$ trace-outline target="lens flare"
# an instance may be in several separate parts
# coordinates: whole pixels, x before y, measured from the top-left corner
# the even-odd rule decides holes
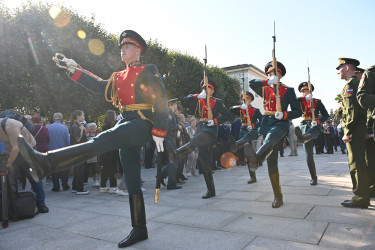
[[[86,34],[85,31],[81,30],[78,30],[77,32],[77,36],[81,39],[85,39],[86,38]]]
[[[56,6],[52,6],[49,10],[49,14],[53,20],[54,19],[61,13],[61,8],[60,8]]]
[[[67,26],[70,22],[71,18],[71,14],[66,10],[61,8],[59,12],[55,11],[52,12],[52,14],[51,14],[51,10],[50,12],[51,17],[54,19],[54,22],[57,27],[63,27]]]
[[[27,40],[29,44],[30,49],[33,55],[34,59],[36,65],[39,65],[39,60],[36,53],[35,49],[33,45],[32,39],[29,37],[28,36]]]
[[[230,152],[225,152],[227,153],[223,153],[220,159],[220,161],[221,165],[225,168],[232,168],[237,165],[236,164],[238,158],[232,153]]]
[[[93,39],[89,41],[88,45],[89,51],[93,54],[98,56],[103,54],[105,50],[105,46],[103,42],[98,39]]]

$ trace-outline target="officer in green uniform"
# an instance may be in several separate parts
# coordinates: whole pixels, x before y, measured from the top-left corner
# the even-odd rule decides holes
[[[144,201],[141,189],[140,164],[140,149],[153,137],[159,152],[163,151],[163,141],[167,131],[168,118],[167,101],[164,84],[156,66],[151,64],[145,65],[139,61],[141,55],[145,54],[147,50],[146,42],[139,34],[131,30],[126,30],[120,34],[119,45],[122,60],[126,63],[127,68],[122,71],[113,73],[109,80],[103,80],[99,77],[85,70],[71,59],[64,58],[62,61],[66,64],[71,79],[96,93],[107,93],[108,88],[111,92],[111,101],[122,113],[123,118],[112,128],[98,135],[88,142],[56,150],[41,154],[33,150],[21,136],[17,141],[22,155],[31,167],[34,178],[40,179],[52,172],[72,167],[74,165],[85,161],[93,156],[120,149],[120,157],[129,195],[129,202],[133,229],[127,237],[118,244],[119,247],[127,247],[137,242],[148,238]]]
[[[229,120],[230,116],[229,112],[221,100],[212,96],[217,88],[216,82],[208,78],[208,94],[206,92],[203,79],[200,85],[202,92],[198,94],[190,94],[183,98],[185,102],[193,102],[197,101],[197,108],[199,112],[199,122],[197,127],[197,131],[193,138],[187,143],[176,150],[174,157],[175,161],[182,158],[186,155],[198,148],[199,153],[198,157],[198,161],[203,171],[205,182],[206,182],[207,190],[206,194],[202,196],[203,199],[207,199],[216,195],[214,183],[210,165],[211,158],[209,150],[211,146],[217,142],[219,127],[219,125]],[[213,115],[212,119],[208,119],[209,115],[208,106],[211,110]],[[207,94],[210,96],[208,104],[207,102]]]
[[[365,139],[366,156],[365,154],[366,159],[366,163],[369,169],[370,173],[369,178],[370,176],[370,181],[369,185],[370,189],[370,197],[374,198],[375,196],[375,150],[374,131],[375,121],[370,110],[367,110],[367,131]]]
[[[357,98],[359,103],[363,108],[373,110],[374,112],[371,114],[375,115],[375,69],[375,65],[365,70],[358,89]]]
[[[282,206],[283,202],[279,178],[278,163],[278,155],[277,144],[289,133],[289,121],[296,118],[300,117],[302,114],[300,106],[297,101],[294,89],[286,86],[278,81],[285,75],[286,70],[283,64],[277,61],[277,65],[276,74],[275,76],[272,65],[272,61],[266,64],[265,69],[268,79],[254,79],[250,81],[250,87],[259,95],[263,97],[263,103],[266,109],[260,127],[260,133],[265,137],[263,144],[256,153],[250,147],[251,155],[250,160],[251,168],[255,169],[262,164],[262,162],[267,158],[268,170],[275,198],[272,204],[273,209]],[[280,103],[281,110],[276,110]],[[291,110],[287,111],[290,105]],[[277,94],[280,99],[276,98]],[[273,88],[277,86],[277,90]]]
[[[346,84],[341,93],[342,99],[342,123],[345,128],[344,133],[343,140],[346,144],[348,152],[348,160],[353,187],[353,191],[354,195],[351,200],[346,200],[340,204],[345,207],[358,208],[368,208],[370,198],[369,187],[369,173],[365,158],[365,145],[364,140],[366,133],[366,110],[361,107],[358,102],[356,96],[359,84],[359,80],[355,75],[356,68],[359,64],[359,60],[348,58],[339,58],[339,64],[337,68],[340,78],[346,81]]]
[[[366,150],[366,161],[368,165],[370,172],[370,197],[375,197],[375,144],[373,136],[375,129],[375,121],[374,123],[375,115],[375,65],[364,71],[363,76],[361,79],[357,94],[357,99],[362,107],[368,110],[367,115],[367,133],[365,142]]]
[[[232,152],[236,153],[235,152],[240,149],[245,147],[245,153],[247,158],[249,152],[248,147],[252,147],[251,144],[253,140],[257,140],[258,136],[259,136],[258,131],[259,126],[263,116],[258,109],[251,106],[251,102],[254,100],[254,96],[251,92],[245,91],[245,98],[242,93],[240,98],[244,100],[243,105],[238,105],[230,107],[230,111],[234,113],[238,116],[240,116],[241,122],[242,120],[242,125],[240,129],[240,139],[234,143],[233,142],[232,148]],[[254,169],[250,168],[249,160],[247,160],[250,177],[248,184],[256,182],[256,175]]]
[[[325,107],[322,102],[318,99],[312,98],[312,94],[310,93],[309,86],[308,82],[303,82],[299,85],[298,89],[302,96],[297,99],[300,104],[303,113],[303,117],[299,127],[296,127],[295,132],[299,140],[303,141],[303,146],[305,151],[307,163],[311,177],[310,185],[317,185],[317,179],[315,163],[313,157],[313,140],[311,139],[315,139],[321,134],[322,128],[322,124],[330,117]],[[311,91],[314,91],[314,87],[311,83]],[[313,117],[312,112],[315,112]]]

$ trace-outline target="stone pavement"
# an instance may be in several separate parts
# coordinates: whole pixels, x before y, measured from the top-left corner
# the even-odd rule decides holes
[[[340,204],[343,200],[352,198],[351,185],[346,156],[338,152],[332,155],[315,155],[318,177],[318,186],[310,186],[309,172],[305,162],[305,157],[302,147],[298,147],[298,157],[288,157],[289,147],[285,151],[285,157],[279,159],[280,180],[284,197],[284,205],[276,210],[271,207],[273,196],[266,165],[257,170],[258,183],[246,184],[250,174],[245,166],[215,171],[214,178],[217,196],[206,200],[200,199],[206,190],[203,176],[190,177],[181,190],[167,190],[163,186],[158,204],[154,204],[155,169],[142,169],[142,176],[146,190],[144,193],[149,239],[138,243],[129,249],[288,249],[375,249],[375,201],[373,197],[369,209],[353,209],[343,208]],[[92,179],[88,186],[91,194],[87,196],[78,196],[67,191],[51,192],[51,183],[46,184],[46,202],[50,210],[48,214],[39,214],[35,218],[10,223],[8,229],[0,229],[0,249],[117,249],[117,243],[131,231],[131,224],[128,198],[112,194],[104,194],[91,187]]]

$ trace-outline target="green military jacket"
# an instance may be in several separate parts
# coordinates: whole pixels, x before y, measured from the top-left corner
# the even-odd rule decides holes
[[[359,104],[356,96],[358,89],[359,83],[359,79],[355,76],[354,76],[348,80],[346,84],[341,93],[342,99],[342,124],[345,128],[345,134],[349,136],[353,135],[353,131],[357,125],[362,124],[366,124],[367,120],[367,114],[366,109],[363,109]]]
[[[371,109],[373,118],[375,118],[375,65],[365,70],[359,85],[357,96],[358,101],[361,106],[366,109]]]

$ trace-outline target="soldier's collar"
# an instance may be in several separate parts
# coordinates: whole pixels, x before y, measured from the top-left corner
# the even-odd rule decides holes
[[[128,65],[128,68],[135,66],[138,66],[143,64],[139,61],[135,61],[133,62]]]

